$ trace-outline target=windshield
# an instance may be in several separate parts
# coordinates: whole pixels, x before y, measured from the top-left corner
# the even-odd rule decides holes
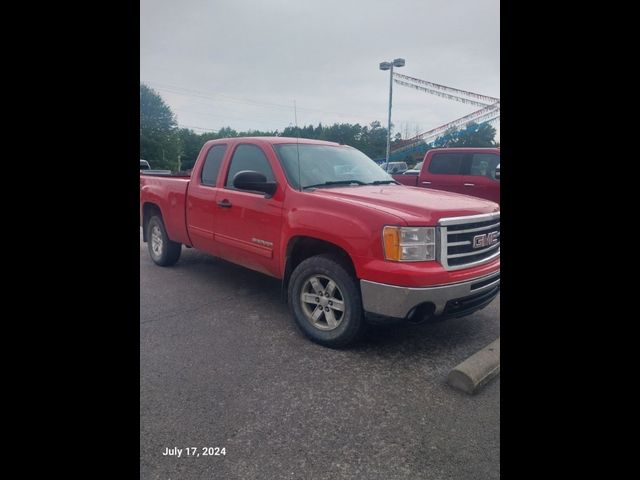
[[[346,184],[367,184],[396,183],[391,176],[385,172],[370,158],[355,148],[344,146],[314,145],[307,144],[276,144],[274,148],[284,169],[288,181],[293,188],[300,188],[299,175],[302,183],[302,188]],[[298,149],[299,153],[299,168],[298,165]]]

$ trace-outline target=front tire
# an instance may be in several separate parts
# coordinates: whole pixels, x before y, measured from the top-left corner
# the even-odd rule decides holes
[[[322,345],[333,348],[341,348],[353,343],[363,331],[364,321],[360,288],[357,280],[337,255],[319,255],[307,259],[300,263],[292,273],[289,283],[288,297],[291,310],[296,323],[303,333],[313,341]]]
[[[169,266],[174,264],[179,260],[181,252],[181,244],[170,240],[167,235],[166,230],[161,217],[157,216],[153,216],[149,221],[147,227],[147,235],[148,249],[152,260],[159,266]]]

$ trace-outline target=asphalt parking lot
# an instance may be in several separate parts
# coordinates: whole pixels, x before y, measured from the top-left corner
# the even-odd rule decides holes
[[[141,240],[140,245],[140,425],[141,479],[382,479],[499,479],[500,429],[500,381],[499,376],[473,397],[448,387],[445,381],[448,370],[501,335],[499,297],[483,310],[465,318],[432,324],[372,328],[354,348],[338,351],[312,344],[298,331],[280,297],[279,281],[184,247],[179,264],[168,268],[154,266]],[[186,456],[185,447],[225,447],[225,456]],[[183,448],[181,458],[162,455],[166,448]]]

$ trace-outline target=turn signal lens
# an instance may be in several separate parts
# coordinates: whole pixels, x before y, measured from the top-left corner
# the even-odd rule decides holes
[[[400,254],[399,227],[394,227],[386,226],[383,230],[384,245],[385,251],[385,257],[387,260],[400,261]]]

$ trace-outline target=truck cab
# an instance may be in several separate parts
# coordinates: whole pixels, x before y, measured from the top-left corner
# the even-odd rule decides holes
[[[500,203],[500,179],[498,167],[500,163],[500,148],[445,148],[430,150],[426,153],[419,175],[406,175],[408,174],[393,175],[394,179],[406,185],[453,192],[477,197]]]

